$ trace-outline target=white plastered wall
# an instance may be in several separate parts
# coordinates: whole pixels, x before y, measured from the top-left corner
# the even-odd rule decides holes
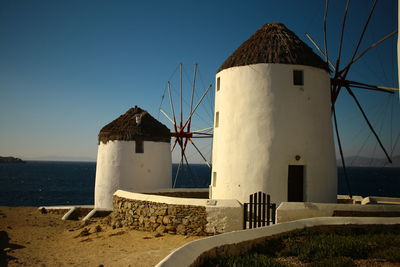
[[[327,72],[321,69],[307,66],[282,64],[256,64],[247,66],[233,67],[217,73],[216,78],[220,77],[220,90],[216,91],[215,112],[219,112],[219,126],[214,129],[213,152],[213,180],[216,172],[216,180],[211,183],[211,197],[218,199],[237,199],[242,202],[248,202],[249,195],[259,190],[271,195],[271,200],[279,205],[280,202],[287,201],[288,173],[288,165],[305,165],[304,184],[304,200],[314,202],[336,202],[337,188],[337,175],[330,110],[330,102],[329,77]],[[293,86],[293,70],[304,70],[304,86]],[[295,159],[296,155],[301,156],[300,160]]]
[[[98,208],[112,209],[112,197],[115,191],[119,189],[136,192],[139,191],[152,190],[164,188],[171,188],[172,184],[172,165],[170,149],[170,143],[145,141],[143,143],[144,149],[144,153],[135,153],[135,141],[109,141],[105,144],[101,142],[98,147],[98,151],[96,173],[95,196],[95,207]]]

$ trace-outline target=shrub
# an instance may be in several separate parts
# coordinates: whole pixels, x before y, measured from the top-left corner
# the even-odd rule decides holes
[[[273,259],[261,254],[254,253],[244,255],[225,258],[212,259],[202,265],[205,266],[228,267],[236,266],[234,267],[286,267],[290,265],[281,263]]]
[[[384,259],[391,262],[400,262],[400,247],[389,247],[391,248],[381,249],[380,249],[375,252],[370,256],[373,258],[380,259]]]
[[[329,258],[316,262],[311,263],[307,266],[310,267],[351,267],[356,266],[356,265],[351,258],[345,257],[336,257],[334,258]]]

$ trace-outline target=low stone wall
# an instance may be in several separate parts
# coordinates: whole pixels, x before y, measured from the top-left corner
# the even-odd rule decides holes
[[[192,235],[212,235],[237,230],[241,230],[243,225],[243,206],[236,200],[213,200],[186,198],[178,198],[154,195],[134,193],[118,190],[113,197],[113,201],[114,209],[110,217],[110,224],[114,227],[130,227],[137,230],[148,231],[155,231],[161,234],[166,232],[171,234]]]
[[[205,207],[184,205],[170,205],[163,203],[159,203],[147,201],[133,200],[115,196],[113,197],[114,209],[111,223],[113,227],[131,227],[137,230],[150,231],[155,231],[161,234],[162,233],[167,232],[171,234],[194,235],[207,235],[204,231],[207,223],[206,217],[207,217]]]

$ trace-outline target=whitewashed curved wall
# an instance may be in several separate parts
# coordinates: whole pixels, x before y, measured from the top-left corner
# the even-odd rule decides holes
[[[171,188],[172,184],[171,176],[172,174],[172,166],[170,148],[170,143],[160,142],[143,141],[144,153],[135,153],[135,141],[109,141],[105,144],[101,142],[98,147],[95,190],[95,208],[112,209],[112,195],[119,189],[134,192],[164,188]]]
[[[256,64],[247,66],[233,67],[217,73],[216,77],[220,79],[220,90],[216,91],[215,112],[219,113],[219,125],[214,129],[213,150],[213,175],[211,185],[211,197],[217,199],[237,199],[242,202],[248,202],[249,195],[258,191],[263,191],[271,195],[271,199],[278,204],[287,200],[288,174],[288,165],[305,165],[304,184],[304,200],[315,202],[336,202],[337,188],[337,173],[331,120],[329,78],[328,73],[322,69],[299,65],[271,64]],[[293,86],[293,70],[304,70],[304,86]],[[300,161],[295,159],[295,155],[301,155]]]

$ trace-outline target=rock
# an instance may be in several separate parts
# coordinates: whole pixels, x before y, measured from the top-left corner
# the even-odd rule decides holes
[[[176,226],[170,225],[168,225],[164,228],[168,231],[175,231],[176,230]]]
[[[151,223],[156,223],[157,217],[155,216],[151,216],[150,219],[149,219]]]
[[[144,207],[146,208],[143,208],[142,212],[144,216],[148,215],[149,214],[149,210],[148,207]]]
[[[158,237],[162,237],[163,235],[159,233],[157,233],[153,236],[157,238]]]
[[[167,215],[168,216],[164,216],[162,220],[162,222],[165,226],[166,225],[170,223],[170,219],[168,218],[171,218]]]
[[[176,232],[179,234],[186,234],[186,227],[183,225],[181,224],[176,227]]]
[[[163,216],[167,214],[167,208],[161,208],[156,211],[156,215],[160,215]]]
[[[90,233],[88,228],[84,228],[76,237],[81,237],[90,235]]]
[[[101,226],[99,225],[98,224],[95,228],[95,232],[101,232],[102,230]]]
[[[185,218],[182,220],[182,224],[186,226],[187,225],[189,224],[189,220]]]
[[[165,232],[166,231],[166,227],[163,225],[161,225],[156,228],[156,232],[161,234]]]
[[[47,209],[43,207],[39,209],[39,212],[42,214],[47,214]]]
[[[82,222],[81,221],[81,226],[86,226],[90,225],[92,221],[89,219],[90,220],[86,220]]]
[[[12,250],[12,249],[8,247],[3,249],[4,252],[8,252]]]

